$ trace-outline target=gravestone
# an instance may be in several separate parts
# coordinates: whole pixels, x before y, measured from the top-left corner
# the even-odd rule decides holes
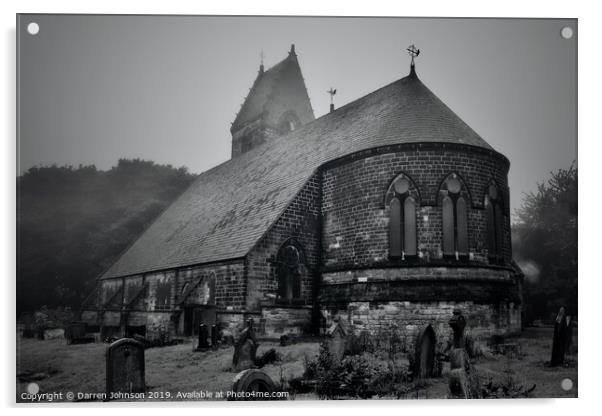
[[[553,366],[561,366],[564,362],[564,357],[566,352],[568,328],[567,325],[567,320],[565,314],[565,308],[561,307],[558,313],[555,321],[554,328],[552,351],[550,365]]]
[[[571,349],[573,337],[573,330],[574,324],[572,316],[568,315],[566,317],[566,325],[565,348],[565,355],[571,353]]]
[[[286,335],[281,335],[279,339],[280,345],[281,346],[287,346],[291,344],[291,341],[288,335],[284,334]]]
[[[327,331],[328,338],[327,343],[328,349],[330,353],[335,360],[340,361],[344,356],[347,339],[347,332],[339,320],[337,319],[331,326]]]
[[[233,381],[232,394],[229,398],[229,400],[269,400],[272,398],[266,397],[261,397],[264,395],[257,395],[252,393],[263,393],[267,396],[275,391],[276,387],[273,381],[267,374],[262,371],[254,369],[247,369],[236,375]]]
[[[108,398],[113,392],[136,393],[145,391],[145,358],[144,347],[140,342],[126,337],[114,342],[108,347],[106,355],[106,392]]]
[[[252,326],[253,322],[250,318],[247,322],[247,326],[241,332],[239,337],[235,344],[235,349],[233,357],[233,367],[235,371],[240,371],[251,368],[255,366],[256,353],[258,345]]]
[[[218,347],[218,332],[217,327],[216,325],[212,325],[211,330],[211,346],[214,350],[215,349]]]
[[[480,398],[481,392],[479,377],[477,372],[470,362],[465,346],[465,341],[464,330],[466,326],[466,321],[460,310],[454,310],[453,315],[449,322],[453,332],[453,347],[449,354],[450,362],[450,370],[448,386],[451,398],[463,398],[467,399]]]
[[[78,344],[90,342],[94,342],[94,336],[87,336],[86,331],[86,322],[72,322],[66,326],[65,331],[65,337],[67,341],[67,344]]]
[[[464,330],[466,326],[466,321],[460,310],[457,309],[453,311],[453,315],[449,323],[453,331],[453,348],[465,348],[465,343]]]
[[[199,327],[199,333],[198,342],[197,346],[196,351],[205,351],[211,348],[211,340],[210,336],[209,329],[206,324],[201,324]]]

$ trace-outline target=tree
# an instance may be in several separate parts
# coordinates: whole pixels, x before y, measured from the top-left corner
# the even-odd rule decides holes
[[[577,290],[578,284],[577,267],[577,220],[578,212],[577,189],[577,169],[574,164],[568,169],[561,169],[552,173],[547,182],[538,184],[537,191],[526,194],[521,207],[515,212],[517,221],[513,226],[513,244],[514,256],[525,272],[526,277],[524,286],[525,302],[527,306],[527,321],[534,319],[548,319],[556,313],[561,305],[566,307],[571,315],[577,315]]]
[[[110,266],[120,255],[168,205],[184,191],[195,178],[184,168],[174,168],[169,165],[159,165],[149,161],[120,159],[117,166],[107,171],[99,171],[93,166],[52,166],[31,168],[17,179],[17,312],[39,309],[43,305],[50,307],[69,306],[77,309],[95,285],[96,277]]]

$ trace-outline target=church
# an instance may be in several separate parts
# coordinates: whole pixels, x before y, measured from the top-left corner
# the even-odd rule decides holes
[[[199,175],[195,182],[155,220],[102,276],[82,306],[81,320],[103,336],[187,337],[196,335],[199,324],[216,325],[221,335],[233,335],[251,318],[258,336],[266,339],[323,333],[336,319],[355,333],[401,328],[410,341],[428,330],[439,340],[450,335],[449,320],[454,310],[461,310],[474,336],[481,338],[521,331],[522,274],[512,257],[508,176],[510,161],[494,149],[421,82],[414,64],[415,48],[408,75],[377,90],[315,119],[294,45],[283,60],[267,70],[261,65],[255,80],[230,129],[232,140],[231,159]]]

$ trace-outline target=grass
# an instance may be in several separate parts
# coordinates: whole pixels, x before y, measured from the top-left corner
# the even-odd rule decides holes
[[[40,392],[88,392],[101,393],[105,391],[105,352],[108,344],[98,343],[67,346],[65,340],[51,340],[19,339],[17,349],[17,375],[33,377],[40,388]],[[546,365],[551,353],[552,331],[548,328],[529,328],[520,336],[508,341],[520,343],[522,356],[514,358],[498,355],[487,355],[477,360],[475,365],[482,380],[511,381],[516,384],[527,387],[535,383],[537,387],[529,397],[577,397],[577,355],[568,356],[569,366],[552,369]],[[205,391],[216,392],[230,390],[236,373],[230,370],[233,347],[204,352],[193,352],[191,343],[149,349],[145,351],[146,364],[146,383],[150,392],[171,392],[171,400],[176,400],[177,392]],[[257,352],[257,356],[274,347],[282,358],[278,363],[266,365],[263,369],[276,383],[303,375],[305,357],[314,358],[319,352],[319,343],[302,343],[281,347],[277,343],[261,342]],[[449,366],[446,362],[442,378],[429,380],[413,387],[407,399],[446,398]],[[30,381],[22,381],[17,377],[17,402]],[[574,383],[573,389],[567,392],[561,388],[561,381],[569,377]],[[299,395],[295,399],[317,399],[315,395]]]
[[[105,354],[108,344],[98,343],[75,345],[67,345],[65,340],[53,340],[19,339],[17,351],[17,400],[26,389],[31,380],[20,380],[19,375],[37,378],[44,377],[35,381],[40,387],[39,393],[52,392],[72,392],[101,393],[105,391]],[[160,348],[150,348],[145,351],[146,383],[150,392],[171,392],[171,399],[177,400],[177,392],[207,391],[212,393],[231,390],[236,373],[230,370],[233,352],[233,347],[219,349],[215,351],[193,352],[191,342],[178,345]],[[302,343],[281,347],[277,343],[260,343],[257,353],[258,357],[270,348],[276,348],[282,358],[279,362],[267,365],[262,369],[278,384],[282,378],[288,379],[302,375],[304,368],[304,357],[316,355],[319,347],[317,343]]]

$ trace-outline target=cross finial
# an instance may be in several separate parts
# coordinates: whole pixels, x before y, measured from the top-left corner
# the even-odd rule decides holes
[[[406,49],[408,53],[411,57],[411,65],[413,68],[414,64],[414,59],[420,54],[420,50],[416,48],[414,44],[412,44]]]

